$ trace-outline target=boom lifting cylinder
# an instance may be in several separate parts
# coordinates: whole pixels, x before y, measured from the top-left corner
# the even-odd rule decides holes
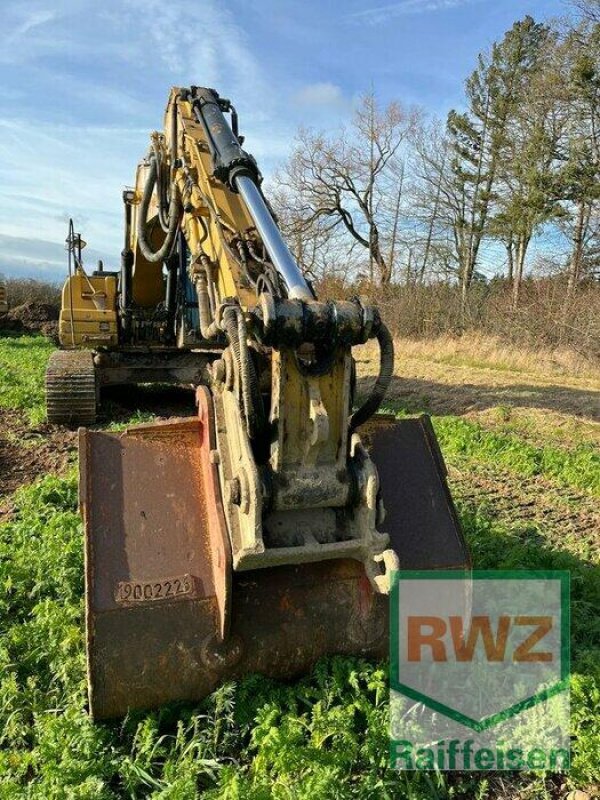
[[[269,255],[283,280],[290,298],[305,300],[313,300],[314,296],[280,232],[267,206],[260,190],[259,171],[253,158],[241,148],[237,137],[230,127],[221,108],[232,108],[230,102],[219,98],[213,90],[194,88],[194,108],[197,118],[204,128],[215,166],[215,172],[222,181],[241,194]]]

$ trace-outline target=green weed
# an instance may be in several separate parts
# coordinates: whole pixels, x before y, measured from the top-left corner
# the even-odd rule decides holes
[[[495,776],[413,773],[397,774],[387,769],[387,666],[347,657],[322,660],[308,677],[292,684],[282,684],[255,676],[222,687],[200,705],[174,705],[149,714],[133,713],[119,723],[93,725],[87,715],[83,627],[83,567],[81,522],[77,510],[76,476],[73,472],[63,478],[48,477],[16,493],[12,521],[0,525],[0,800],[106,800],[146,798],[188,800],[198,797],[227,800],[322,800],[333,798],[429,800],[435,798],[486,798],[509,792],[511,796],[548,797],[556,794],[552,776],[503,775],[504,789],[498,789]],[[483,507],[459,502],[459,511],[477,568],[570,569],[572,584],[572,682],[573,765],[568,785],[583,787],[593,782],[600,771],[597,743],[600,736],[600,576],[597,569],[574,556],[565,540],[562,550],[549,545],[541,531],[519,524],[501,524]],[[599,492],[598,453],[580,445],[571,450],[526,444],[513,433],[493,433],[463,419],[451,417],[434,420],[446,458],[452,464],[497,463],[519,475],[546,475],[561,484]],[[53,345],[40,336],[0,340],[0,405],[26,409],[32,423],[43,419],[43,372]],[[153,419],[143,412],[134,421]]]
[[[397,774],[387,769],[387,666],[349,658],[330,658],[319,663],[312,674],[293,684],[282,684],[256,676],[224,686],[199,706],[174,705],[149,714],[133,713],[121,723],[92,725],[86,713],[82,591],[82,531],[77,509],[76,477],[72,474],[65,478],[47,477],[15,495],[15,517],[0,529],[0,797],[38,800],[144,798],[187,800],[197,797],[249,800],[300,800],[414,798],[466,798],[491,796],[494,776],[413,773]],[[574,755],[571,781],[581,786],[593,780],[597,767],[598,707],[600,703],[599,631],[592,621],[600,586],[598,571],[581,563],[571,553],[541,548],[517,526],[507,530],[470,505],[459,508],[477,567],[570,568],[573,587],[573,683]],[[545,779],[539,776],[509,775],[513,785],[527,785],[530,796],[544,796]]]
[[[434,418],[433,423],[445,456],[463,464],[475,461],[492,463],[526,477],[538,475],[546,477],[566,486],[571,486],[588,492],[595,496],[600,496],[600,452],[594,443],[581,443],[571,449],[565,449],[550,445],[538,447],[523,440],[514,434],[491,431],[463,418],[451,416]]]
[[[0,407],[22,409],[24,410],[30,423],[35,426],[45,420],[44,383],[44,373],[49,356],[55,347],[50,340],[42,336],[12,336],[3,334],[0,338]]]

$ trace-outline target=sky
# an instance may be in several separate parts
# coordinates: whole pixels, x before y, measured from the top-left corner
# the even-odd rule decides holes
[[[565,0],[295,0],[102,0],[1,0],[0,57],[0,273],[60,281],[67,271],[64,244],[69,216],[88,243],[87,263],[102,256],[108,269],[118,267],[123,241],[121,189],[132,182],[136,164],[147,151],[150,131],[160,129],[170,86],[205,85],[234,100],[246,146],[268,178],[291,150],[298,126],[332,130],[347,121],[359,96],[373,87],[381,103],[396,99],[442,117],[462,102],[464,80],[475,66],[477,56],[527,13],[539,20],[566,14]]]

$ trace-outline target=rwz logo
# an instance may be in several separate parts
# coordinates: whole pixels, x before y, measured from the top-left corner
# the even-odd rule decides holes
[[[507,645],[511,628],[534,628],[520,643],[514,645],[509,655],[513,661],[527,663],[553,661],[554,653],[550,650],[536,650],[532,649],[553,629],[553,618],[549,616],[518,615],[513,617],[503,615],[498,617],[495,626],[490,616],[474,616],[467,620],[460,616],[445,617],[429,616],[409,616],[407,620],[407,655],[410,662],[423,661],[423,649],[427,649],[433,661],[446,662],[453,657],[458,662],[472,661],[480,638],[488,662],[503,662],[507,656]]]
[[[399,571],[394,576],[390,598],[390,671],[391,739],[396,768],[427,768],[432,758],[438,769],[483,769],[482,764],[494,764],[495,769],[531,768],[542,761],[561,768],[568,763],[569,743],[568,709],[569,625],[569,575],[564,572],[515,571],[431,572]],[[427,751],[419,755],[419,741]],[[445,757],[447,742],[454,742]],[[433,755],[432,742],[440,745]],[[396,766],[401,753],[403,766]]]

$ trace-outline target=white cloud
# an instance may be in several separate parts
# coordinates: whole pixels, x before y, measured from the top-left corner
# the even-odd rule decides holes
[[[317,82],[317,83],[306,85],[295,95],[295,101],[301,105],[310,106],[337,106],[346,105],[347,102],[340,87],[330,82]]]
[[[57,15],[54,10],[46,9],[39,9],[27,14],[24,19],[14,30],[9,33],[8,40],[13,42],[18,39],[24,36],[34,29],[39,27],[55,19]]]
[[[96,248],[112,253],[111,263],[117,263],[122,243],[122,216],[121,193],[124,184],[132,181],[136,164],[146,145],[147,133],[136,129],[86,126],[40,125],[32,126],[28,120],[11,119],[0,122],[0,234],[43,239],[63,243],[68,216],[79,216],[88,220],[81,234]],[[23,165],[31,165],[31,169],[23,169]]]
[[[45,29],[51,26],[61,16],[56,8],[46,6],[40,3],[33,5],[27,3],[17,4],[13,2],[6,4],[3,8],[3,25],[0,34],[0,62],[7,63],[18,63],[27,58],[30,53],[47,42],[51,51],[59,44]]]
[[[406,15],[428,13],[450,9],[473,2],[478,0],[402,0],[398,2],[362,10],[349,15],[348,20],[357,23],[375,25],[386,21],[391,18]]]
[[[133,180],[136,164],[147,150],[150,130],[161,128],[163,111],[171,85],[211,85],[236,103],[248,147],[267,176],[288,152],[295,126],[283,75],[274,87],[260,64],[260,47],[241,27],[236,17],[222,0],[173,0],[169,4],[158,0],[105,0],[101,8],[92,0],[3,0],[3,28],[0,32],[0,66],[6,77],[0,80],[0,104],[5,112],[0,119],[0,236],[63,243],[68,216],[79,218],[83,237],[95,248],[109,254],[106,264],[117,265],[123,237],[121,189]],[[47,269],[49,261],[38,261],[24,248],[19,270]],[[6,264],[3,254],[7,238],[0,241],[0,260],[7,268],[16,263],[13,246]],[[14,81],[15,66],[26,78],[20,83]]]
[[[25,237],[10,236],[0,233],[0,274],[6,277],[19,277],[61,282],[65,279],[67,272],[67,253],[64,247],[64,241],[50,241]],[[90,269],[94,269],[98,259],[102,259],[113,268],[118,268],[118,263],[109,263],[105,253],[87,247],[84,251],[84,261]],[[67,230],[65,222],[65,235]]]
[[[253,95],[266,90],[267,84],[257,60],[252,52],[250,42],[244,31],[236,22],[233,14],[218,0],[187,1],[166,3],[161,0],[134,0],[132,5],[135,22],[144,37],[149,37],[154,44],[147,47],[147,56],[154,60],[159,59],[174,77],[184,85],[192,83],[217,88],[224,94]]]

